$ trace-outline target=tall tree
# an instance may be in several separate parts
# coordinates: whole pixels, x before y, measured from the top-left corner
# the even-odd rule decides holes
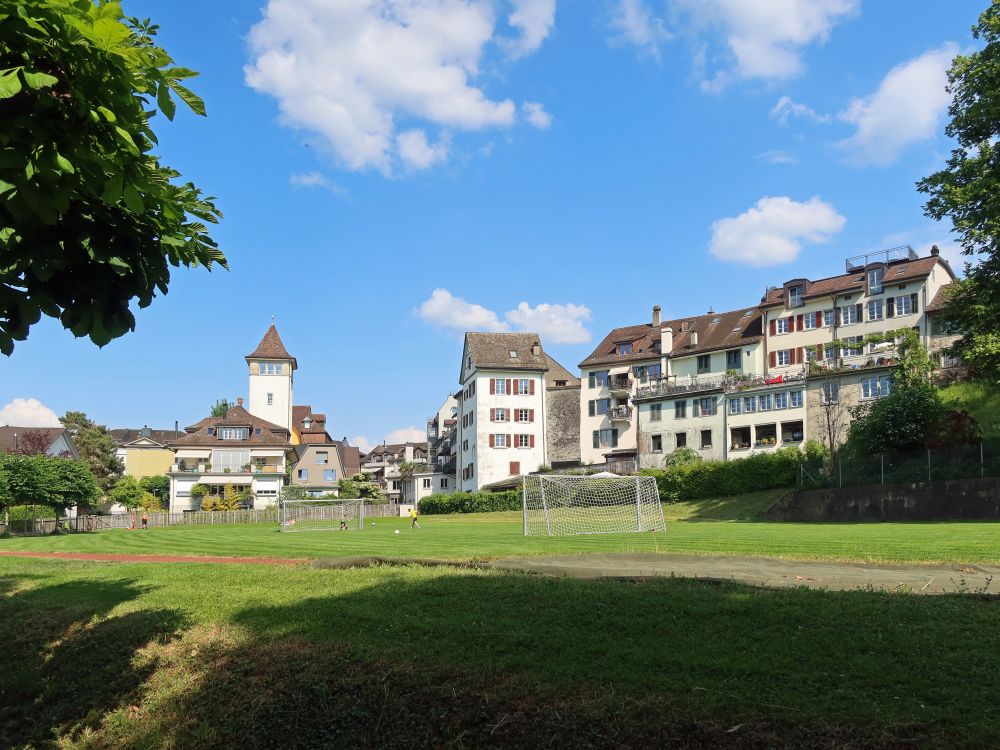
[[[117,445],[105,426],[96,424],[82,412],[69,411],[59,421],[72,433],[73,439],[81,458],[88,466],[102,494],[107,495],[123,472],[123,467],[117,456]]]
[[[918,190],[930,196],[924,208],[927,215],[938,220],[949,218],[965,254],[979,262],[967,267],[966,279],[958,284],[943,312],[944,319],[963,334],[951,351],[961,357],[977,376],[1000,384],[1000,0],[993,0],[972,29],[973,36],[985,43],[981,50],[955,57],[949,72],[948,91],[952,96],[946,133],[957,141],[945,168],[918,182]]]
[[[216,401],[211,408],[211,417],[224,417],[228,411],[232,408],[232,404],[227,399],[223,398]]]
[[[228,266],[205,226],[222,217],[212,201],[190,182],[180,184],[178,172],[162,164],[152,151],[157,141],[150,120],[158,112],[172,120],[176,110],[175,95],[199,116],[205,113],[203,101],[180,83],[197,73],[174,65],[170,56],[153,41],[158,27],[145,20],[123,17],[118,0],[0,0],[0,195],[0,351],[8,356],[42,315],[58,318],[66,329],[101,346],[135,328],[130,301],[146,308],[157,293],[167,293],[171,267]]]

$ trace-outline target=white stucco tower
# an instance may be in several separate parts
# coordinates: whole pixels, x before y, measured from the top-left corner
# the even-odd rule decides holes
[[[296,359],[288,353],[273,323],[272,323],[254,352],[245,357],[249,368],[249,411],[252,415],[291,430],[293,395],[293,374],[297,366]]]

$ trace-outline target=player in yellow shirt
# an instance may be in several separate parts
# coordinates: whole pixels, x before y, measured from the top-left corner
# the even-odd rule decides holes
[[[421,528],[417,520],[418,515],[415,506],[410,509],[409,513],[411,520],[411,529],[416,528]]]

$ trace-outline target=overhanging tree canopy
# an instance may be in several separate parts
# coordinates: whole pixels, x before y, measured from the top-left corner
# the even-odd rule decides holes
[[[171,266],[228,266],[206,226],[222,217],[212,201],[190,182],[180,184],[178,172],[162,164],[151,152],[157,140],[149,122],[158,110],[171,120],[176,109],[174,94],[199,115],[205,114],[203,101],[179,82],[197,73],[174,65],[170,56],[153,42],[157,27],[148,21],[124,18],[118,2],[83,0],[0,0],[0,352],[11,355],[15,341],[24,340],[43,314],[56,318],[77,336],[87,336],[100,347],[136,327],[129,301],[148,307],[157,291],[167,293]]]

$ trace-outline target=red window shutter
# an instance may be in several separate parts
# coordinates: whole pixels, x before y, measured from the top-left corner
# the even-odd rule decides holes
[[[495,409],[490,408],[490,421],[495,421]]]
[[[512,390],[511,380],[507,378],[506,383],[506,395],[512,395],[513,391]]]
[[[535,410],[530,408],[529,413],[529,422],[534,422],[534,414]]]
[[[770,322],[770,335],[775,337],[776,333],[776,320],[772,319]]]
[[[505,413],[506,421],[510,422],[511,418],[511,411],[508,407],[506,410],[505,408]]]
[[[535,393],[535,382],[533,379],[529,381],[529,395],[534,395]]]
[[[815,324],[817,328],[822,327],[823,323],[823,313],[820,311],[816,313],[816,320]]]
[[[529,447],[534,449],[535,445],[535,437],[533,434],[529,436]]]
[[[511,434],[507,434],[506,441],[507,447],[512,447],[512,436]]]
[[[496,387],[496,383],[495,379],[491,378],[489,382],[490,382],[490,389],[489,391],[491,395],[495,394]]]
[[[776,367],[776,352],[773,351],[769,353],[769,363],[771,368]]]
[[[804,327],[804,319],[803,321],[804,316],[800,314],[797,316],[797,320],[796,327],[797,325],[797,330],[802,331]]]
[[[520,421],[519,417],[520,413],[520,410],[515,409],[514,412],[513,416],[513,420],[514,422],[518,422]]]
[[[825,352],[825,347],[819,346],[816,351],[817,352],[816,357],[817,361],[823,361]]]
[[[491,448],[495,447],[495,435],[491,433],[490,435],[489,433],[489,445]]]
[[[804,347],[799,347],[797,351],[796,360],[796,364],[803,364],[805,360]]]

